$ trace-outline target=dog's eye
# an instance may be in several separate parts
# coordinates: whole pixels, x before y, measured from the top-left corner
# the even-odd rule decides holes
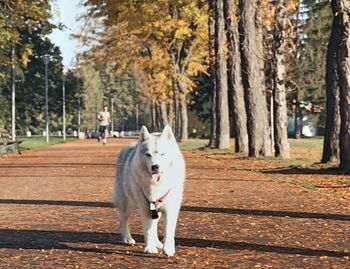
[[[159,155],[163,156],[167,153],[162,153]]]
[[[151,157],[151,154],[149,153],[145,153],[145,156],[150,157]]]

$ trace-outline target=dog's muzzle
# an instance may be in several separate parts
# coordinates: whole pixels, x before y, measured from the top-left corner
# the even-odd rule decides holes
[[[159,171],[159,165],[157,164],[153,165],[151,167],[153,173],[158,173]]]
[[[152,165],[152,178],[158,182],[160,179],[161,174],[160,173],[159,169],[159,165],[155,164],[157,165]]]

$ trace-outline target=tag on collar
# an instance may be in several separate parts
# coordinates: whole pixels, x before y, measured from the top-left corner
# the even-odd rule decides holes
[[[152,219],[158,219],[159,217],[159,216],[156,209],[156,205],[154,203],[150,203],[150,207],[151,215]]]
[[[155,203],[150,203],[150,209],[151,211],[156,210],[156,206]]]

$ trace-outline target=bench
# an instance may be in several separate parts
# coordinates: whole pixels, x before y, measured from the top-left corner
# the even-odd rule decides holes
[[[8,149],[10,149],[15,153],[21,154],[20,148],[19,146],[23,141],[18,140],[14,141],[11,140],[11,135],[6,129],[0,128],[0,157],[1,157],[6,153]]]

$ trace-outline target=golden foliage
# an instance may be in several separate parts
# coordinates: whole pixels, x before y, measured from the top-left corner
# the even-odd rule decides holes
[[[38,0],[34,1],[22,0],[4,0],[0,2],[0,48],[8,52],[12,46],[17,44],[22,44],[21,52],[20,59],[23,65],[27,65],[29,61],[29,56],[33,53],[29,44],[23,44],[19,33],[24,30],[28,31],[30,33],[38,27],[42,27],[47,24],[48,19],[50,16],[50,6],[49,1],[44,1]],[[1,59],[3,65],[10,64],[11,59],[7,58],[8,59]]]
[[[206,1],[181,0],[177,1],[165,0],[134,1],[130,0],[120,1],[106,1],[86,0],[84,4],[89,7],[90,13],[85,16],[86,21],[92,21],[89,31],[97,34],[91,35],[86,34],[79,37],[79,38],[95,42],[94,47],[91,52],[95,57],[106,64],[112,62],[116,64],[117,70],[122,70],[131,62],[136,63],[143,71],[147,80],[150,97],[169,97],[174,83],[182,80],[188,87],[185,91],[190,90],[193,85],[191,77],[206,71],[207,55],[207,10]]]

